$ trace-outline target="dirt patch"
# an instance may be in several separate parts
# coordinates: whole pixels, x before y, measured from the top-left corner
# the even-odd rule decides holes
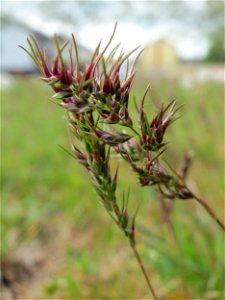
[[[23,289],[24,284],[29,284],[36,279],[36,275],[40,270],[44,266],[46,258],[46,253],[43,249],[39,249],[33,246],[29,246],[16,251],[6,259],[2,261],[1,268],[1,299],[7,300],[12,299],[17,299],[21,293]]]

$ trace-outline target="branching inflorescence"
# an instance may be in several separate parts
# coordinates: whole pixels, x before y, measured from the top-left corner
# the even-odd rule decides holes
[[[128,213],[128,197],[124,196],[120,204],[118,201],[116,195],[118,167],[114,175],[110,168],[110,159],[112,151],[116,153],[129,164],[132,170],[137,174],[141,186],[155,186],[163,197],[170,198],[189,199],[194,198],[200,203],[202,202],[189,190],[184,181],[184,176],[179,176],[171,167],[167,170],[161,162],[161,157],[165,149],[164,136],[167,129],[177,118],[177,112],[179,108],[174,101],[163,107],[155,117],[150,121],[144,108],[144,102],[148,88],[140,102],[140,106],[136,106],[139,117],[139,129],[135,127],[129,111],[129,100],[130,92],[135,75],[135,65],[142,51],[138,53],[132,67],[128,69],[122,81],[121,69],[125,62],[129,66],[128,62],[130,55],[137,51],[139,46],[127,54],[122,52],[115,58],[119,44],[106,56],[116,30],[116,24],[112,34],[105,48],[100,52],[101,42],[97,45],[90,62],[85,68],[80,65],[77,45],[73,34],[71,41],[60,45],[57,36],[54,37],[57,53],[50,69],[46,52],[41,50],[37,42],[33,36],[27,39],[30,49],[28,50],[22,47],[32,58],[43,75],[42,79],[56,92],[53,96],[54,101],[65,109],[68,117],[68,122],[75,137],[72,148],[74,158],[87,169],[90,175],[95,189],[100,198],[102,204],[115,222],[128,238],[147,281],[154,298],[157,299],[135,246],[135,221],[136,213],[132,214]],[[69,45],[69,62],[65,61],[62,54],[64,49]],[[205,207],[220,226],[225,228],[209,207]],[[119,128],[123,127],[123,133]],[[74,64],[74,56],[76,61]]]

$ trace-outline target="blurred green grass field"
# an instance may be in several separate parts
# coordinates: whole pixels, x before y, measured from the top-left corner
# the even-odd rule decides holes
[[[61,145],[70,150],[69,134],[63,110],[49,101],[52,92],[35,77],[18,77],[11,86],[2,89],[2,160],[2,223],[1,256],[5,260],[19,250],[31,246],[42,250],[48,258],[42,270],[43,274],[41,281],[26,283],[33,288],[21,287],[22,298],[49,299],[57,298],[70,299],[140,299],[149,297],[147,286],[127,244],[123,236],[114,225],[98,201],[85,170],[58,146]],[[192,201],[176,201],[172,217],[179,245],[175,245],[167,227],[163,222],[157,193],[149,188],[141,188],[128,166],[120,162],[118,197],[122,199],[122,193],[131,187],[131,206],[136,207],[137,203],[142,202],[137,221],[139,230],[137,237],[138,246],[157,293],[167,299],[224,299],[224,245],[221,231],[200,207]],[[182,110],[183,116],[171,128],[165,140],[169,142],[167,156],[177,168],[182,159],[185,151],[192,150],[194,157],[188,180],[189,186],[209,203],[220,217],[224,219],[223,192],[223,127],[224,85],[214,83],[196,84],[190,90],[175,83],[157,82],[153,83],[146,104],[150,116],[156,109],[154,103],[165,103],[174,98],[181,104],[186,104]],[[140,79],[134,86],[133,92],[139,102],[144,92],[144,82]],[[135,114],[134,105],[131,103],[133,114]]]

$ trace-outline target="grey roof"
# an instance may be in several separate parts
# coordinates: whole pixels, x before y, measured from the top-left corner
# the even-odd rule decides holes
[[[1,73],[10,72],[32,72],[36,70],[36,66],[32,60],[22,49],[17,46],[20,45],[27,47],[27,42],[26,40],[29,34],[33,34],[37,39],[40,42],[41,46],[47,50],[48,56],[51,59],[55,55],[56,51],[53,44],[52,38],[47,36],[40,32],[29,29],[28,27],[20,22],[17,22],[9,20],[9,21],[3,23],[1,31],[0,47],[1,51]],[[81,62],[86,61],[91,57],[89,50],[82,46],[78,44],[79,50],[79,54]],[[61,36],[59,40],[65,40],[67,39]],[[66,50],[65,51],[65,57],[67,57]]]
[[[29,34],[29,32],[27,29],[13,25],[7,25],[2,28],[1,33],[0,47],[1,51],[1,72],[14,71],[31,71],[35,69],[34,63],[28,57],[21,48],[18,47],[18,44],[22,45],[26,45],[26,39]]]

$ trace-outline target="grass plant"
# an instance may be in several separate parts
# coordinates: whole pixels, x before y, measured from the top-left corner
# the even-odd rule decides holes
[[[137,175],[141,186],[154,186],[159,193],[164,210],[168,212],[168,206],[165,206],[164,197],[173,202],[175,198],[183,200],[194,199],[200,203],[220,226],[224,228],[223,224],[209,206],[189,189],[185,181],[186,174],[189,164],[186,160],[181,168],[177,171],[161,158],[165,153],[164,135],[166,130],[176,118],[176,105],[174,101],[170,102],[166,107],[162,107],[150,122],[144,107],[145,93],[139,106],[136,107],[139,117],[139,128],[131,116],[128,105],[130,91],[134,78],[134,66],[128,71],[126,77],[121,80],[119,72],[122,64],[127,61],[129,55],[119,55],[118,59],[113,60],[116,48],[104,59],[105,52],[110,43],[115,31],[115,27],[113,34],[104,50],[100,52],[100,45],[98,45],[87,68],[82,70],[79,66],[78,50],[73,36],[70,51],[70,61],[68,67],[62,57],[62,52],[67,43],[60,47],[56,36],[55,41],[58,53],[53,63],[53,68],[49,69],[45,54],[32,36],[28,41],[30,48],[29,54],[34,60],[43,73],[43,80],[49,84],[55,92],[53,98],[55,102],[66,109],[69,125],[74,135],[71,138],[72,150],[71,155],[88,171],[95,189],[103,206],[128,239],[135,256],[143,272],[154,299],[158,298],[147,275],[147,272],[137,251],[135,234],[136,230],[135,221],[138,209],[130,213],[128,207],[129,194],[124,192],[120,202],[116,194],[117,187],[118,167],[112,174],[112,155],[120,156],[131,168]],[[76,67],[74,67],[72,50],[75,50],[76,62]],[[126,132],[120,130],[122,125]]]

